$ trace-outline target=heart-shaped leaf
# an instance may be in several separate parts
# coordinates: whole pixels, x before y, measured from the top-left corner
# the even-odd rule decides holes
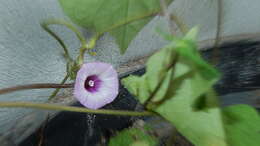
[[[102,34],[105,32],[109,32],[115,37],[118,44],[122,53],[124,53],[129,44],[132,40],[143,27],[146,24],[157,14],[160,12],[160,0],[59,0],[60,3],[64,11],[73,21],[81,26],[91,29],[97,33]],[[167,4],[168,4],[174,0],[167,0]]]

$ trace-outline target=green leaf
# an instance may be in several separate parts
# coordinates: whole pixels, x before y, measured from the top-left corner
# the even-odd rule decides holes
[[[215,70],[206,67],[209,66],[200,61],[195,61],[199,58],[194,58],[189,60],[198,63],[191,68],[194,68],[193,72],[187,74],[184,78],[177,80],[172,80],[167,95],[169,99],[154,110],[175,125],[179,132],[189,139],[194,145],[203,146],[244,146],[249,145],[255,146],[260,145],[259,136],[259,129],[260,121],[259,117],[252,108],[247,108],[241,109],[241,107],[226,108],[222,111],[218,105],[218,101],[211,87],[215,83],[217,76],[214,79]],[[223,121],[223,116],[226,119],[234,119],[232,124]],[[192,63],[184,59],[183,61],[190,63]],[[251,119],[244,115],[250,115]],[[184,58],[188,59],[185,54]],[[178,70],[177,66],[175,70]]]
[[[227,107],[222,110],[218,104],[218,100],[212,86],[219,78],[219,73],[210,65],[201,58],[196,48],[195,37],[196,31],[193,29],[189,34],[182,39],[174,39],[174,41],[147,60],[147,72],[141,77],[133,77],[123,79],[123,83],[129,90],[133,94],[143,103],[151,96],[158,85],[161,85],[154,97],[150,102],[151,108],[174,125],[182,135],[183,135],[195,145],[202,146],[256,146],[260,145],[259,135],[260,125],[260,119],[258,113],[252,108],[248,106],[242,105]],[[167,67],[174,62],[176,62],[172,68]]]
[[[132,40],[143,27],[146,24],[157,14],[160,12],[160,4],[159,0],[72,0],[59,0],[60,3],[65,13],[76,23],[86,28],[91,29],[97,33],[102,34],[105,32],[109,32],[116,38],[116,42],[118,43],[122,53],[124,53],[129,44]],[[168,4],[174,0],[167,0],[167,4]]]
[[[168,89],[168,85],[170,80],[170,76],[171,72],[168,72],[165,66],[169,65],[174,59],[174,55],[172,55],[170,48],[163,48],[161,51],[151,56],[147,63],[147,70],[146,74],[141,77],[133,76],[131,76],[127,78],[122,79],[122,82],[127,89],[134,95],[138,98],[141,103],[144,103],[147,99],[152,93],[155,89],[157,85],[162,81],[160,80],[165,80],[162,85],[158,92],[154,95],[158,100],[164,97],[165,94],[167,89]],[[162,60],[163,57],[166,60]]]
[[[219,103],[217,98],[213,98],[211,97],[216,97],[216,94],[214,90],[209,90],[208,92],[204,94],[197,98],[192,106],[192,107],[194,111],[207,110],[208,108],[212,108],[220,106],[219,105]]]
[[[184,38],[184,39],[194,41],[196,41],[197,35],[199,30],[197,26],[195,27],[194,27],[188,32]]]
[[[238,105],[227,107],[222,110],[219,108],[210,108],[206,110],[195,111],[187,105],[187,102],[183,102],[181,98],[172,98],[172,101],[169,101],[156,110],[160,113],[176,126],[179,132],[189,139],[194,145],[203,146],[259,146],[260,144],[259,134],[260,128],[260,119],[258,113],[251,107],[244,105]]]
[[[194,73],[191,72],[195,72],[198,76],[202,78],[201,80],[196,78],[196,83],[201,85],[194,85],[196,93],[195,97],[197,97],[208,91],[211,87],[219,78],[219,73],[202,59],[196,49],[196,45],[193,41],[184,39],[175,40],[167,46],[158,52],[151,56],[147,62],[147,69],[146,74],[141,77],[131,76],[122,80],[122,82],[130,91],[133,94],[139,99],[141,103],[144,103],[147,99],[151,95],[158,85],[162,84],[154,96],[153,102],[159,101],[166,97],[171,97],[175,95],[175,89],[181,85],[181,82],[189,75]],[[170,66],[175,64],[174,69]]]
[[[153,136],[146,133],[149,129],[145,128],[143,129],[135,128],[131,128],[122,131],[116,135],[117,136],[111,138],[109,142],[109,146],[155,146],[157,142],[156,138]]]
[[[226,134],[228,145],[235,146],[259,146],[260,144],[260,120],[258,112],[253,108],[247,105],[235,105],[224,108],[222,112],[223,114],[223,119],[225,126]]]
[[[159,89],[156,93],[152,101],[158,104],[156,109],[153,109],[174,124],[180,132],[195,144],[203,144],[208,145],[211,140],[215,140],[216,137],[221,140],[216,140],[220,146],[224,142],[223,137],[224,133],[220,111],[214,107],[219,106],[216,97],[209,93],[212,89],[212,85],[219,79],[219,73],[202,59],[196,49],[196,45],[190,37],[186,37],[187,39],[181,39],[175,40],[157,53],[150,57],[147,63],[147,72],[141,77],[132,77],[123,79],[123,84],[129,89],[129,91],[140,99],[142,103],[149,98],[158,85],[160,85]],[[204,99],[202,104],[200,98],[204,95]],[[169,68],[170,65],[175,63],[175,65]],[[209,122],[208,127],[204,122]],[[201,142],[204,137],[205,141]],[[207,108],[207,111],[203,110]]]
[[[124,85],[129,91],[131,93],[137,97],[138,97],[139,101],[142,103],[144,103],[149,96],[150,95],[148,86],[147,85],[146,81],[145,76],[139,77],[131,75],[130,76],[121,80],[121,81]],[[141,87],[143,88],[140,88]]]
[[[218,108],[206,108],[208,103],[199,103],[198,101],[202,97],[201,93],[209,91],[209,84],[204,89],[203,82],[206,83],[206,81],[202,81],[201,83],[196,83],[203,79],[199,74],[193,73],[187,78],[182,81],[177,90],[174,98],[170,98],[156,109],[154,110],[159,113],[168,120],[174,125],[175,125],[179,132],[192,142],[194,145],[203,146],[210,146],[208,145],[217,146],[225,146],[225,133],[224,128],[222,124],[221,110]],[[216,98],[213,96],[202,95],[206,98]],[[203,105],[201,106],[194,106],[194,104]]]
[[[146,141],[137,141],[133,143],[132,142],[131,146],[150,146],[148,142]]]
[[[174,41],[179,40],[179,38],[175,36],[173,36],[173,35],[169,33],[164,31],[159,27],[159,26],[155,28],[155,32],[156,32],[164,39],[168,41]],[[198,35],[198,29],[199,31],[198,27],[193,27],[186,35],[184,38],[184,39],[192,41],[196,41],[197,33]]]

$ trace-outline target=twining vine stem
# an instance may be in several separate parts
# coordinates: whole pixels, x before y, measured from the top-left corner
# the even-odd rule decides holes
[[[33,84],[21,85],[5,88],[0,89],[0,94],[4,94],[9,93],[16,91],[31,89],[35,89],[48,88],[72,88],[74,84],[74,83],[67,84],[63,84],[47,83],[40,83],[36,84]]]
[[[31,108],[47,110],[65,111],[76,112],[88,113],[99,114],[115,115],[126,116],[149,116],[156,115],[156,114],[150,111],[137,112],[133,111],[119,110],[94,110],[85,108],[68,106],[59,105],[55,104],[45,103],[22,102],[0,102],[0,107],[11,108],[22,108],[20,107],[27,108]],[[50,88],[72,88],[74,84],[75,83],[67,84],[59,84],[45,83],[42,83],[38,84],[33,84],[23,85],[6,88],[0,89],[0,94],[4,94],[16,91],[30,89]]]
[[[57,39],[62,46],[66,46],[65,45],[61,40],[59,37],[54,37],[56,36],[58,36],[47,27],[50,25],[63,25],[65,26],[75,33],[77,37],[80,41],[83,46],[87,44],[86,40],[85,39],[85,38],[80,31],[70,23],[64,20],[58,19],[48,19],[46,20],[41,24],[44,29],[49,33],[56,39]]]
[[[52,104],[42,103],[20,102],[0,102],[0,107],[21,107],[32,108],[52,110],[59,110],[75,112],[93,113],[100,114],[120,115],[131,116],[145,116],[154,115],[154,113],[149,111],[139,112],[132,111],[110,110],[93,110],[84,108],[76,107],[65,106]],[[84,59],[84,55],[86,50],[94,48],[96,42],[100,36],[100,34],[98,34],[91,39],[87,44],[87,42],[82,34],[71,24],[65,21],[56,19],[49,19],[41,24],[42,27],[60,43],[64,50],[65,58],[66,58],[68,62],[74,62],[70,55],[66,45],[65,44],[48,26],[53,24],[64,25],[75,33],[81,43],[81,46],[79,50],[79,55],[75,61],[76,65],[81,66],[79,65],[83,64]],[[64,84],[68,78],[68,73],[63,80],[61,84],[54,84],[50,83],[40,84],[32,84],[16,86],[2,89],[0,89],[0,94],[3,94],[21,90],[31,89],[48,88],[56,88],[51,97],[53,97],[56,95],[60,88],[72,88],[74,84]],[[174,33],[174,24],[172,20],[178,19],[171,15],[167,11],[167,6],[165,0],[160,0],[162,9],[165,17],[166,17],[169,23],[170,30]],[[180,28],[182,32],[186,31],[184,26]],[[145,105],[155,96],[153,95],[147,101]],[[178,27],[182,23],[177,22]],[[154,95],[157,91],[156,89]]]
[[[70,23],[64,20],[56,19],[47,19],[41,23],[42,28],[58,41],[59,43],[63,48],[64,52],[64,56],[67,61],[67,73],[63,80],[62,80],[61,84],[64,84],[70,76],[70,79],[74,79],[77,71],[84,62],[84,55],[86,51],[86,50],[94,48],[95,45],[98,38],[97,36],[94,36],[88,43],[82,33],[75,27]],[[79,50],[79,55],[76,60],[73,60],[69,53],[67,46],[65,44],[59,36],[53,31],[48,27],[51,25],[63,25],[75,33],[81,44],[81,46]],[[49,98],[50,99],[54,98],[56,96],[60,89],[58,87],[51,95]]]
[[[99,35],[95,35],[86,45],[82,45],[79,51],[80,51],[79,54],[79,55],[76,61],[78,65],[79,65],[83,64],[84,60],[84,55],[86,51],[94,48],[96,44],[96,42],[99,38],[100,37]]]
[[[0,102],[0,107],[10,108],[8,107],[17,108],[21,107],[26,108],[31,108],[49,110],[63,111],[78,112],[85,113],[102,114],[111,115],[130,116],[150,116],[155,115],[157,114],[149,111],[144,111],[140,112],[123,110],[108,110],[104,109],[94,110],[81,107],[76,107],[60,105],[55,104],[43,103],[22,102]]]

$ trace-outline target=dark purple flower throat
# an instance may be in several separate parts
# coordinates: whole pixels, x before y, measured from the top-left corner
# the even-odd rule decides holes
[[[92,93],[97,92],[100,87],[101,83],[101,81],[98,77],[97,75],[91,75],[87,77],[85,81],[85,84],[84,85],[86,90]]]

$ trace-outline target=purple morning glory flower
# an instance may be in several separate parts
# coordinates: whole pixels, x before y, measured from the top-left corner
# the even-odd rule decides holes
[[[94,63],[89,63],[83,64],[79,71],[77,73],[76,79],[74,87],[74,95],[77,100],[86,107],[92,109],[97,109],[102,107],[107,104],[112,102],[116,97],[118,95],[118,91],[119,85],[118,76],[116,70],[110,64],[99,62],[92,62]]]

